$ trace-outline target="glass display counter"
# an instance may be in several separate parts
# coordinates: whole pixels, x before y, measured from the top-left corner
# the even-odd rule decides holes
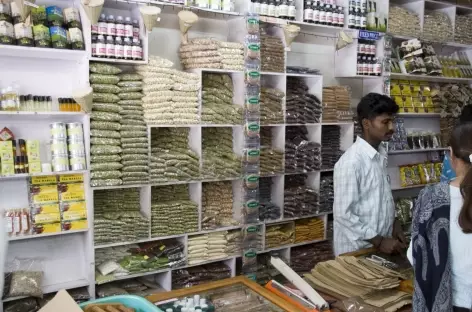
[[[189,288],[154,294],[145,298],[157,305],[162,311],[169,312],[200,312],[232,312],[301,312],[303,311],[254,282],[242,276],[232,278],[200,285]]]

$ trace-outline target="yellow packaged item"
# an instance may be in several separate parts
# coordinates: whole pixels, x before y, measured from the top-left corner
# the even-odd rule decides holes
[[[31,180],[31,184],[34,185],[48,185],[57,184],[57,176],[53,175],[47,175],[49,176],[44,176],[32,177]]]
[[[425,111],[424,106],[421,100],[422,99],[418,97],[414,97],[413,99],[412,97],[412,103],[414,107],[416,113],[424,113]]]
[[[412,101],[412,98],[407,96],[404,96],[403,99],[403,108],[405,113],[413,113],[415,112],[415,108]]]
[[[83,210],[79,211],[64,211],[62,214],[62,221],[69,221],[82,220],[86,220],[87,218],[87,212],[86,210]]]
[[[58,186],[60,197],[61,202],[74,201],[81,201],[85,200],[85,192],[84,185],[81,183],[75,184],[77,183],[60,183]]]
[[[44,224],[60,222],[61,220],[61,214],[59,213],[46,213],[42,214],[37,214],[33,216],[32,217],[32,223],[36,225],[40,224]]]
[[[411,177],[411,169],[407,166],[400,166],[400,181],[401,187],[407,187],[412,185],[411,182],[410,175]]]
[[[1,175],[6,175],[4,176],[13,175],[15,174],[14,164],[13,163],[9,163],[5,162],[2,161],[1,166]]]
[[[26,143],[26,151],[28,158],[28,162],[40,162],[40,144],[39,140],[27,140]]]
[[[404,96],[410,96],[412,95],[411,90],[411,88],[409,84],[407,85],[402,84],[401,86],[400,84],[401,94]]]
[[[62,222],[62,229],[63,231],[76,230],[80,230],[87,229],[88,227],[88,220],[77,220],[73,221],[70,221]]]
[[[421,184],[427,184],[431,183],[431,179],[427,166],[427,164],[419,164],[418,167],[420,175]]]
[[[419,166],[417,165],[411,165],[410,167],[412,170],[412,179],[413,185],[420,185],[421,183],[421,179]]]
[[[61,232],[61,223],[51,223],[47,224],[37,224],[39,225],[33,224],[32,227],[32,233],[35,234],[47,234]]]
[[[28,170],[30,174],[37,174],[42,172],[41,163],[40,161],[34,161],[30,162],[29,160],[28,165]]]
[[[59,178],[59,182],[62,183],[79,183],[84,181],[83,174],[71,174],[67,175],[60,175]]]
[[[400,86],[398,82],[399,81],[393,81],[392,79],[390,87],[390,95],[393,96],[399,96],[401,95],[401,91]]]
[[[78,211],[87,210],[86,207],[86,202],[84,201],[78,201],[76,202],[64,202],[60,204],[60,208],[61,212],[70,211]]]
[[[41,204],[58,202],[59,198],[58,194],[57,187],[56,185],[31,185],[30,188],[30,193],[31,203],[34,204]]]
[[[60,214],[60,211],[59,204],[55,203],[56,204],[43,204],[33,205],[31,209],[31,215],[33,216],[37,214]]]

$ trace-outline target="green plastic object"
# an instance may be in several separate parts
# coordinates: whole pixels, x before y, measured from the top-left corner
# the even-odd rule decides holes
[[[120,295],[118,296],[114,296],[103,298],[82,303],[79,306],[83,309],[90,304],[98,304],[109,303],[113,302],[116,303],[120,303],[128,307],[136,310],[136,312],[164,312],[156,306],[147,300],[143,298],[138,296],[128,295]]]

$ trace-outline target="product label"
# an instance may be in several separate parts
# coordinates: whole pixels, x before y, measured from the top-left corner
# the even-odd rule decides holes
[[[114,36],[116,36],[116,24],[112,22],[113,23],[107,23],[107,35]]]
[[[105,44],[101,43],[97,43],[96,46],[97,57],[98,56],[106,56],[106,48]]]
[[[253,258],[257,256],[257,253],[253,251],[249,251],[247,252],[243,255],[247,258]]]
[[[63,221],[71,221],[87,219],[87,211],[85,210],[82,210],[78,211],[64,211],[62,215]]]
[[[115,45],[113,44],[107,44],[106,47],[106,55],[110,57],[114,57],[115,55]]]
[[[257,201],[251,200],[252,201],[248,201],[246,204],[246,207],[251,209],[255,209],[259,207],[259,203]]]
[[[98,24],[95,24],[91,26],[91,33],[93,34],[97,34],[99,32],[99,28]]]
[[[73,42],[83,42],[83,40],[82,31],[78,28],[70,28],[69,31],[70,41]]]
[[[344,14],[340,13],[342,14],[339,14],[338,19],[338,23],[340,24],[344,24]]]
[[[124,47],[121,45],[116,45],[115,48],[115,57],[119,58],[123,58],[124,56]]]
[[[119,36],[124,36],[125,31],[124,30],[124,25],[122,24],[116,24],[116,35]]]
[[[251,25],[255,25],[259,24],[259,19],[252,18],[248,18],[247,23]]]
[[[326,21],[326,12],[324,11],[320,11],[320,15],[319,19],[321,23],[325,23]]]
[[[54,175],[50,175],[52,176],[48,176],[32,177],[31,180],[31,184],[36,185],[41,185],[56,184],[57,182],[57,177]]]
[[[73,202],[61,203],[61,211],[79,211],[86,210],[86,205],[85,201],[76,201],[78,202]]]
[[[259,104],[259,100],[256,96],[256,98],[252,98],[248,99],[248,104],[254,105],[258,105]]]
[[[106,22],[100,22],[98,25],[98,34],[106,35],[108,31],[107,24]]]
[[[327,12],[326,15],[326,19],[327,23],[331,24],[332,22],[333,24],[333,16],[332,12]]]
[[[44,205],[36,205],[33,207],[31,211],[32,215],[41,214],[60,213],[59,204],[48,204]]]
[[[77,165],[81,164],[84,165],[86,164],[85,157],[74,157],[69,160],[70,164],[71,165]]]
[[[133,27],[133,37],[139,38],[139,28],[137,27]]]
[[[339,22],[339,18],[337,17],[339,17],[338,13],[333,13],[333,24],[338,24]]]
[[[246,178],[247,182],[253,183],[257,183],[259,179],[260,178],[256,175],[250,175]]]
[[[259,232],[259,228],[256,226],[250,226],[246,228],[246,232],[249,233],[254,233]]]
[[[313,15],[314,11],[311,9],[305,9],[304,12],[304,20],[305,20],[309,21],[313,19]]]
[[[59,175],[59,182],[69,183],[78,182],[83,182],[84,180],[83,175],[81,174],[70,174],[68,175]]]
[[[41,186],[33,186],[31,187],[32,199],[33,204],[38,204],[52,202],[57,202],[59,199],[56,185],[45,185]]]
[[[279,15],[282,16],[288,16],[288,5],[280,5],[279,8]]]
[[[294,6],[289,6],[288,9],[288,15],[289,17],[293,17],[293,19],[296,15],[296,7]]]
[[[133,33],[133,29],[132,25],[125,25],[124,28],[125,33],[125,37],[132,37]]]
[[[275,16],[275,6],[273,5],[269,5],[268,8],[268,16]]]
[[[60,222],[61,218],[61,214],[59,213],[45,213],[43,214],[37,214],[32,217],[32,222],[35,224],[44,224],[51,223]]]

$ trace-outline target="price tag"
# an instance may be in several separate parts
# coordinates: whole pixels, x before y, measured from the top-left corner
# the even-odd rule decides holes
[[[380,35],[379,36],[379,32],[375,32],[363,30],[359,30],[359,39],[374,40],[378,40]]]

